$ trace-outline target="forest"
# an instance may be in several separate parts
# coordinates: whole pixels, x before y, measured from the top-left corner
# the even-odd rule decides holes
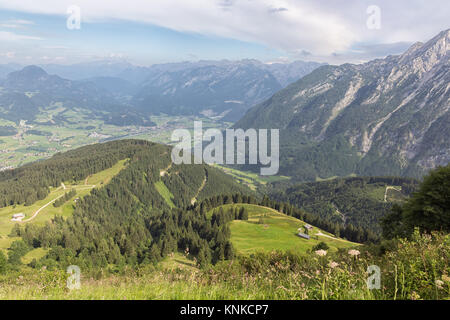
[[[349,178],[340,178],[317,182],[312,182],[294,185],[284,182],[275,183],[269,193],[272,198],[279,201],[285,201],[309,213],[339,225],[351,225],[357,228],[366,228],[379,237],[381,234],[380,219],[386,215],[391,209],[394,202],[390,200],[385,202],[383,198],[387,186],[395,186],[400,194],[394,201],[401,202],[412,194],[416,189],[418,185],[418,181],[412,178],[390,177],[353,177]]]
[[[30,185],[46,188],[44,181],[54,186],[69,180],[80,181],[95,172],[113,165],[117,159],[128,159],[128,165],[106,185],[92,190],[90,194],[75,202],[73,215],[67,218],[57,217],[42,226],[32,224],[16,225],[11,235],[21,237],[10,250],[17,251],[13,256],[21,256],[33,248],[42,248],[50,250],[44,258],[32,261],[31,266],[38,267],[45,266],[49,268],[74,264],[86,269],[99,268],[114,264],[118,268],[158,262],[171,253],[187,250],[199,265],[215,264],[219,261],[232,259],[235,253],[231,243],[228,222],[234,219],[246,220],[249,214],[242,208],[233,212],[225,212],[220,208],[209,219],[205,213],[224,204],[249,203],[269,207],[300,219],[355,242],[377,241],[376,236],[363,228],[355,228],[351,225],[343,226],[310,214],[289,204],[271,200],[266,196],[261,198],[249,189],[237,183],[229,176],[217,169],[206,165],[173,165],[170,160],[170,147],[142,141],[123,140],[85,147],[6,173],[1,177],[4,184],[3,197],[8,200],[15,199],[14,188],[6,188],[6,183],[24,183],[28,181]],[[68,191],[55,202],[54,206],[60,206],[76,195],[74,191]],[[173,202],[174,208],[156,187],[160,182],[164,185]],[[14,259],[11,263],[16,264],[21,259]],[[32,201],[27,197],[21,201]]]

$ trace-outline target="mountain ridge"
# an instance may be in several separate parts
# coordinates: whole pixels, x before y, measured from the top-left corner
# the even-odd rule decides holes
[[[400,175],[417,177],[423,175],[426,171],[439,165],[446,165],[450,160],[450,145],[444,138],[450,134],[448,124],[450,119],[449,110],[450,100],[449,91],[450,75],[449,71],[450,30],[445,30],[424,44],[415,44],[402,55],[386,57],[358,65],[346,64],[339,66],[322,66],[248,111],[246,115],[233,126],[237,128],[280,128],[282,133],[281,142],[285,150],[296,145],[291,139],[298,140],[297,146],[310,146],[302,151],[311,153],[311,148],[320,148],[334,141],[341,144],[340,154],[350,154],[350,163],[328,172],[313,167],[316,175],[322,178],[338,175],[348,175],[352,173],[367,175]],[[313,162],[301,159],[295,164],[315,166]],[[282,163],[281,173],[286,174],[287,162],[284,158],[284,172]],[[315,179],[309,176],[306,180]],[[333,150],[325,154],[331,155]]]
[[[0,108],[9,109],[9,120],[20,120],[12,116],[14,106],[20,110],[30,109],[30,104],[37,104],[43,107],[52,102],[62,102],[66,97],[73,104],[77,104],[88,109],[118,112],[123,115],[126,110],[143,115],[145,117],[162,114],[175,115],[190,115],[214,117],[226,121],[236,121],[252,106],[262,101],[291,82],[310,72],[321,64],[313,62],[296,61],[289,64],[265,64],[257,60],[246,59],[237,61],[230,60],[186,62],[160,64],[144,67],[135,66],[127,62],[101,61],[68,65],[50,65],[29,66],[13,71],[17,66],[1,65],[1,72],[11,71],[0,83],[3,87],[0,91]],[[33,97],[22,95],[31,91],[39,91],[39,97],[44,100],[36,102]],[[26,120],[31,120],[37,111],[35,109]],[[12,92],[22,94],[20,97],[8,95]],[[140,123],[145,123],[146,119],[141,119]]]

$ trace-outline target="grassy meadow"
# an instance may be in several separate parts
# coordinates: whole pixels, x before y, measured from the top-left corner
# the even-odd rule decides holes
[[[297,235],[300,228],[303,233],[305,231],[303,227],[306,223],[300,220],[282,213],[270,208],[251,204],[231,204],[222,206],[225,212],[232,207],[242,208],[243,207],[247,209],[249,216],[249,220],[235,220],[230,222],[231,236],[231,241],[234,247],[239,253],[248,255],[249,254],[259,252],[271,252],[275,250],[290,251],[305,254],[321,242],[325,243],[329,246],[331,251],[336,251],[340,248],[347,248],[357,246],[358,244],[342,239],[335,237],[331,234],[313,226],[309,232],[310,238],[309,240],[301,238]],[[212,211],[208,213],[212,215]]]

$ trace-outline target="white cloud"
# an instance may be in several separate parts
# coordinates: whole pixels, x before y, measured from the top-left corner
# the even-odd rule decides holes
[[[450,7],[447,0],[438,0],[425,2],[421,0],[375,0],[370,2],[358,0],[332,1],[324,0],[148,0],[107,0],[78,0],[76,4],[81,8],[82,23],[99,22],[116,19],[152,24],[183,32],[217,36],[264,44],[271,48],[282,50],[288,54],[301,53],[307,59],[336,57],[336,53],[343,56],[347,50],[350,54],[355,44],[383,45],[404,42],[425,41],[449,26]],[[73,0],[13,0],[0,0],[0,8],[25,12],[67,16],[67,8],[74,4]],[[367,7],[372,4],[379,5],[381,12],[381,30],[368,30],[366,23],[368,18]]]
[[[275,48],[285,50],[292,50],[303,49],[320,54],[330,54],[337,50],[343,50],[358,38],[352,30],[351,25],[337,15],[329,12],[325,12],[308,1],[278,0],[260,0],[254,1],[248,0],[232,1],[198,0],[194,1],[176,0],[154,0],[150,1],[136,0],[130,0],[125,3],[121,0],[79,0],[77,4],[81,9],[82,22],[103,21],[109,19],[120,19],[148,23],[183,32],[188,32],[212,35],[260,43]],[[73,0],[61,0],[57,2],[49,0],[34,1],[26,0],[5,1],[1,0],[0,6],[6,9],[36,13],[67,15],[67,8],[73,4]]]
[[[0,23],[0,28],[16,29],[23,28],[27,25],[33,25],[34,23],[33,21],[27,20],[8,20]]]
[[[9,59],[15,58],[16,53],[12,51],[8,52],[2,53],[0,53],[0,56],[2,56]]]
[[[20,25],[14,24],[5,23],[1,23],[0,26],[0,28],[8,28],[13,29],[20,28]]]
[[[42,40],[42,38],[33,36],[23,35],[11,32],[5,31],[0,31],[0,41],[12,41],[31,40]]]
[[[9,20],[5,22],[18,25],[33,25],[34,23],[33,21],[21,19],[17,19],[19,20]]]

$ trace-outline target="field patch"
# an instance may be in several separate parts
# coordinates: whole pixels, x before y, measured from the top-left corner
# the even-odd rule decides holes
[[[230,223],[231,235],[231,241],[234,247],[239,253],[246,254],[254,253],[259,251],[266,252],[270,252],[276,250],[305,253],[321,242],[325,242],[329,247],[331,251],[336,251],[340,248],[354,247],[358,244],[335,237],[331,234],[313,226],[308,232],[311,238],[309,240],[301,238],[297,235],[299,227],[303,231],[306,223],[293,217],[288,216],[273,209],[256,205],[246,204],[223,205],[222,207],[225,212],[231,207],[244,207],[248,210],[249,216],[248,221],[242,220],[235,220]]]
[[[171,208],[175,207],[175,205],[172,200],[174,197],[174,196],[167,187],[164,183],[163,181],[159,181],[154,184],[156,189],[161,196],[163,197],[166,202]]]

